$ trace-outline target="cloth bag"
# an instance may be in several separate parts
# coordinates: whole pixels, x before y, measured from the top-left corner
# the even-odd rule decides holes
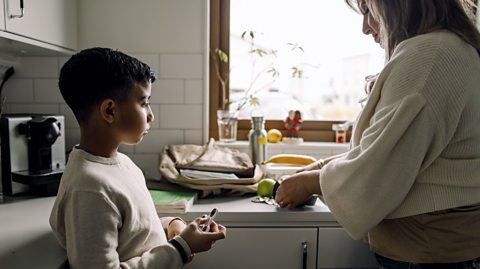
[[[242,195],[246,193],[256,193],[258,182],[263,176],[262,169],[257,165],[253,164],[248,154],[226,147],[222,147],[215,145],[215,141],[212,137],[208,143],[202,146],[189,144],[181,145],[168,145],[164,147],[160,159],[159,171],[163,178],[171,182],[193,189],[201,191],[200,197],[205,197],[209,195],[216,195],[226,193],[236,195]],[[238,179],[220,178],[190,178],[179,173],[180,169],[188,169],[214,172],[233,173],[238,176]]]

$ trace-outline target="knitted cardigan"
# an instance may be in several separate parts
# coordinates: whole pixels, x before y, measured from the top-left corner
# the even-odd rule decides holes
[[[456,35],[447,31],[439,31],[417,36],[404,41],[398,45],[378,77],[363,110],[357,118],[353,133],[350,151],[344,156],[328,163],[320,172],[320,182],[324,200],[334,216],[353,238],[359,239],[385,218],[397,218],[472,204],[480,202],[480,58],[476,50]]]

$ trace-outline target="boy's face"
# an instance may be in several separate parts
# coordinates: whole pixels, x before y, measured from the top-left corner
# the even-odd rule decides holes
[[[137,84],[133,90],[130,93],[126,101],[118,103],[117,115],[115,115],[116,121],[116,126],[117,137],[121,144],[138,144],[148,132],[150,127],[150,123],[155,119],[150,106],[149,100],[151,95],[151,82],[147,84]]]

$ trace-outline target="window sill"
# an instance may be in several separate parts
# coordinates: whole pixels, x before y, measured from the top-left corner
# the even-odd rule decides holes
[[[349,148],[349,144],[347,143],[319,142],[304,142],[300,144],[268,143],[267,146],[267,158],[268,158],[275,154],[285,153],[296,154],[300,154],[309,155],[316,158],[324,158],[346,152]],[[217,140],[216,145],[221,146],[237,149],[243,152],[248,153],[249,150],[248,145],[248,141],[238,141],[230,143],[218,142]]]

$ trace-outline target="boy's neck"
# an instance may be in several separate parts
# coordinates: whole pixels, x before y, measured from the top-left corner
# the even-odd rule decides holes
[[[90,132],[81,128],[81,132],[80,141],[78,148],[79,148],[93,155],[109,158],[116,156],[119,145],[114,142],[113,139],[101,134],[103,132]]]
[[[116,156],[117,154],[117,150],[110,150],[110,149],[94,147],[80,143],[78,146],[78,148],[83,150],[93,155],[107,158],[111,158]]]

